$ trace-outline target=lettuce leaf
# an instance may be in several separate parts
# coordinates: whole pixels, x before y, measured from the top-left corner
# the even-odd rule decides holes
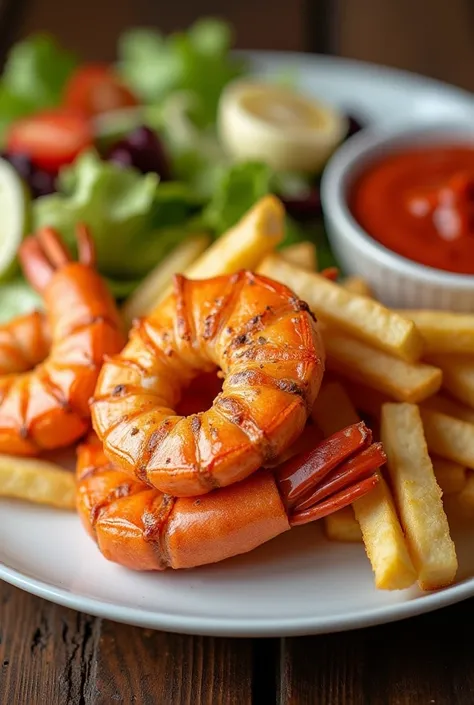
[[[248,161],[242,163],[234,164],[224,171],[217,185],[211,198],[202,215],[203,223],[208,227],[218,236],[230,228],[261,198],[271,191],[273,172],[269,166],[261,162]]]
[[[118,52],[119,57],[118,68],[126,82],[145,103],[159,104],[168,96],[177,91],[189,91],[195,96],[191,117],[200,128],[215,124],[218,102],[222,90],[228,82],[244,73],[246,69],[242,61],[235,58],[230,54],[232,35],[228,24],[217,19],[210,18],[198,21],[187,31],[164,36],[154,29],[136,28],[124,33],[120,38]]]
[[[196,227],[203,227],[208,229],[218,236],[230,228],[254,205],[257,200],[270,193],[278,193],[284,181],[289,185],[293,180],[272,171],[269,166],[261,162],[253,162],[249,161],[232,165],[224,170],[217,182],[211,199],[195,222]],[[307,223],[303,226],[287,214],[285,220],[285,236],[278,248],[306,240],[314,241],[318,251],[318,259],[321,269],[331,266],[339,266],[329,246],[323,220],[318,220],[313,223]],[[302,183],[296,181],[295,188],[302,189]]]
[[[39,33],[15,44],[9,52],[0,82],[0,136],[2,137],[10,123],[19,118],[33,113],[38,110],[54,107],[60,104],[65,84],[78,63],[74,55],[66,51],[48,34]]]
[[[36,310],[43,310],[43,301],[41,296],[27,283],[23,277],[18,277],[10,281],[2,284],[0,288],[0,324],[4,324],[17,316],[26,314]]]
[[[217,181],[212,195],[201,216],[203,226],[209,228],[217,237],[236,224],[239,219],[261,198],[270,193],[275,193],[278,182],[276,173],[265,163],[256,161],[248,161],[240,163],[233,164],[222,171],[220,177]],[[307,232],[303,231],[296,222],[286,216],[286,231],[283,245],[309,238]]]
[[[189,231],[187,223],[197,208],[192,195],[183,184],[168,182],[160,184],[157,175],[152,173],[144,175],[133,169],[120,167],[113,163],[102,161],[94,151],[86,151],[73,164],[60,172],[58,193],[38,198],[33,204],[33,224],[35,228],[47,225],[57,228],[62,234],[69,246],[75,251],[74,227],[77,222],[85,222],[90,228],[96,244],[99,271],[114,283],[114,290],[127,291],[126,281],[132,288],[138,280],[149,272]]]
[[[40,33],[34,35],[14,45],[9,54],[4,70],[2,79],[5,87],[18,97],[29,101],[39,108],[45,108],[57,106],[61,100],[63,90],[67,80],[78,64],[76,57],[71,53],[65,50],[49,35]]]

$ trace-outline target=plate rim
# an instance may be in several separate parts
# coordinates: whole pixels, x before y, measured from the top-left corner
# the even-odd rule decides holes
[[[323,64],[337,64],[340,69],[347,68],[362,71],[367,74],[381,74],[387,77],[402,80],[411,84],[422,83],[433,89],[439,88],[449,93],[454,97],[465,100],[468,105],[474,108],[474,94],[461,86],[414,71],[395,67],[387,64],[378,63],[356,58],[327,54],[280,50],[241,49],[232,52],[239,56],[246,57],[251,61],[255,59],[262,59],[269,63],[288,59],[296,63],[303,61],[304,64],[318,63]]]
[[[395,604],[333,617],[261,619],[224,618],[171,615],[138,608],[119,606],[115,603],[80,595],[44,581],[30,577],[0,562],[0,579],[20,589],[59,605],[100,618],[137,627],[187,635],[236,638],[262,638],[318,635],[356,630],[400,621],[455,604],[474,596],[474,578],[468,578],[457,584]]]
[[[0,560],[0,579],[15,587],[53,603],[100,618],[134,626],[181,634],[217,637],[255,638],[284,637],[327,634],[361,629],[408,619],[460,602],[474,596],[474,577],[467,578],[452,586],[393,604],[364,609],[335,616],[267,619],[254,619],[184,616],[119,605],[115,602],[85,596],[62,588],[58,585],[32,577],[7,565],[4,561]],[[441,89],[450,100],[456,100],[474,109],[474,95],[463,88],[416,72],[362,60],[328,54],[309,53],[290,51],[241,50],[234,52],[251,60],[262,60],[268,64],[286,59],[296,63],[303,62],[306,67],[312,64],[332,64],[344,68],[361,71],[368,76],[376,74],[404,82],[409,82],[412,88],[417,82],[432,90]]]

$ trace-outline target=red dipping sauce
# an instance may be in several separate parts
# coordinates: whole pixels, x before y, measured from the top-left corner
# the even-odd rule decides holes
[[[379,160],[371,163],[357,178],[349,194],[349,208],[361,227],[373,238],[392,251],[408,259],[434,268],[462,274],[474,274],[474,145],[442,145],[405,148],[385,156]]]

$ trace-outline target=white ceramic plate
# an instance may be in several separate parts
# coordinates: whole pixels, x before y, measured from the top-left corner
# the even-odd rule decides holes
[[[4,500],[0,504],[0,578],[49,600],[105,618],[146,627],[186,633],[237,636],[276,636],[331,632],[382,623],[426,612],[474,595],[474,528],[460,525],[453,529],[460,560],[460,568],[456,586],[431,594],[421,594],[416,588],[391,594],[374,589],[371,570],[362,545],[346,545],[326,542],[315,525],[296,529],[250,554],[216,565],[187,572],[169,572],[162,574],[137,574],[108,563],[83,531],[76,515]],[[288,65],[296,70],[303,88],[376,122],[437,120],[443,117],[468,118],[473,110],[473,99],[462,91],[417,76],[339,59],[296,55],[253,54],[259,72],[267,75],[279,72]]]

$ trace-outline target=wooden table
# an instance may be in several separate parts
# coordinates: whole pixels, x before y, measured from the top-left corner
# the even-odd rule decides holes
[[[156,705],[206,704],[264,705],[270,703],[309,705],[472,705],[474,701],[474,600],[405,622],[336,635],[288,639],[238,640],[172,635],[120,625],[67,610],[0,583],[0,705],[111,705],[115,703]],[[474,14],[471,0],[292,0],[228,0],[225,4],[212,0],[165,3],[154,0],[103,0],[99,2],[71,3],[60,0],[0,0],[0,46],[4,55],[8,42],[33,30],[48,29],[86,58],[109,59],[114,57],[116,37],[126,26],[147,21],[169,30],[183,27],[201,14],[223,14],[236,25],[238,45],[245,48],[265,48],[330,52],[416,70],[474,90]]]
[[[141,705],[263,705],[274,703],[286,705],[471,705],[474,701],[474,642],[473,638],[474,600],[410,620],[374,628],[332,635],[298,638],[256,640],[193,637],[155,632],[104,621],[51,604],[4,584],[0,587],[0,704],[8,705],[111,705],[118,703]]]

